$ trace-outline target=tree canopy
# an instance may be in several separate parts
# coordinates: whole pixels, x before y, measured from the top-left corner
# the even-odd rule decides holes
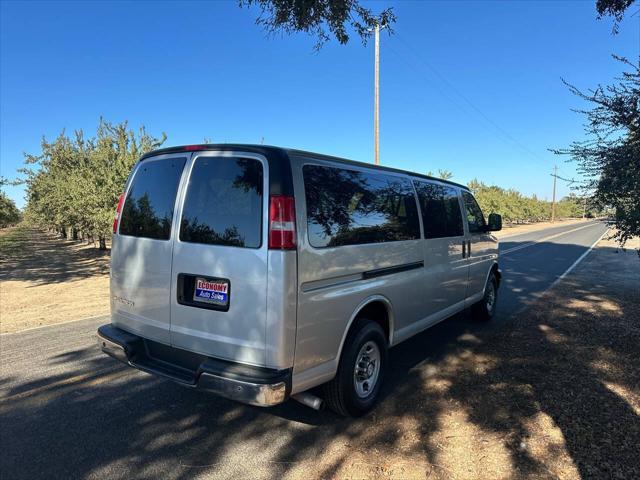
[[[283,32],[288,34],[296,32],[305,32],[316,38],[316,50],[333,37],[341,44],[346,44],[350,38],[350,30],[355,31],[365,45],[372,34],[373,27],[377,24],[386,27],[389,34],[396,18],[392,8],[386,8],[376,15],[368,8],[363,7],[358,0],[238,0],[241,7],[259,6],[261,13],[256,22],[264,28],[269,33]]]
[[[596,11],[597,9],[599,19],[605,16],[610,16],[614,18],[614,22],[613,33],[617,33],[619,24],[622,20],[627,9],[633,4],[635,0],[596,0]]]
[[[16,206],[14,201],[7,196],[4,192],[0,191],[0,228],[5,228],[16,224],[20,221],[22,216],[20,210]]]
[[[597,89],[584,92],[572,85],[567,83],[571,92],[588,103],[592,108],[588,110],[576,110],[586,117],[585,130],[586,140],[574,141],[568,148],[555,150],[555,153],[568,156],[579,165],[579,170],[586,178],[583,186],[594,193],[595,199],[602,205],[611,207],[615,211],[612,223],[616,228],[616,238],[623,244],[632,237],[640,235],[640,64],[635,64],[623,58],[616,57],[628,70],[616,79],[617,83],[607,86],[598,85]]]
[[[485,215],[492,213],[499,213],[505,222],[513,223],[534,222],[550,220],[551,216],[551,202],[539,199],[535,196],[526,196],[513,189],[506,189],[493,185],[487,185],[475,179],[468,183],[468,185],[481,207]],[[560,200],[556,205],[556,217],[561,218],[578,218],[584,215],[589,217],[601,215],[600,211],[594,204],[592,198],[580,197],[574,194],[570,195]]]
[[[26,176],[27,198],[26,218],[33,223],[43,226],[56,228],[65,233],[67,228],[98,238],[101,248],[106,248],[106,238],[110,235],[114,214],[120,193],[122,192],[131,169],[141,155],[161,145],[167,137],[157,138],[149,134],[143,127],[137,132],[129,129],[127,123],[113,124],[100,119],[95,137],[86,139],[82,131],[77,131],[70,137],[63,131],[54,141],[41,140],[41,154],[25,156],[26,167],[20,171]]]

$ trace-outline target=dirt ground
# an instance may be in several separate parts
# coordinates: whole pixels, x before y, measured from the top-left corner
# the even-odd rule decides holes
[[[109,313],[109,252],[101,252],[92,245],[59,239],[53,234],[21,226],[0,231],[0,333],[14,332],[43,325],[47,325]]]
[[[411,359],[399,359],[408,365],[401,384],[393,386],[404,391],[406,402],[383,402],[367,422],[354,422],[348,432],[330,441],[319,474],[301,469],[290,470],[291,478],[343,478],[526,479],[577,479],[581,478],[640,479],[640,273],[640,258],[634,249],[619,250],[613,242],[603,240],[575,270],[517,318],[509,328],[488,334],[480,327],[473,333],[463,332],[442,356],[413,365]],[[640,240],[636,239],[631,246],[640,248]]]

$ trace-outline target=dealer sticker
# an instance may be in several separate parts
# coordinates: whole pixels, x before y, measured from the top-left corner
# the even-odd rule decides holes
[[[203,278],[196,278],[195,282],[194,297],[193,296],[194,301],[203,302],[221,306],[227,306],[229,302],[229,282],[225,280],[207,280]]]

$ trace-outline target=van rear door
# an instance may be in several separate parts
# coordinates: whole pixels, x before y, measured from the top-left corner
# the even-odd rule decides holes
[[[268,216],[268,163],[262,155],[225,151],[205,151],[194,154],[188,165],[188,181],[182,195],[183,199],[177,213],[179,217],[179,230],[175,233],[171,282],[175,292],[171,299],[171,342],[173,346],[215,357],[256,365],[265,365],[265,355],[268,243],[266,239]]]
[[[172,242],[172,231],[175,227],[174,211],[182,173],[189,155],[181,154],[152,156],[139,162],[131,175],[116,232],[113,236],[111,258],[111,301],[112,323],[123,329],[166,344],[170,344],[170,317]]]

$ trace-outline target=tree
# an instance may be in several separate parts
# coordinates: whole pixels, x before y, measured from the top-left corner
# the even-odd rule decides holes
[[[635,0],[596,0],[596,9],[598,13],[598,20],[606,16],[610,16],[614,17],[613,34],[617,33],[619,24],[622,20],[627,9],[633,4]]]
[[[435,175],[432,171],[428,171],[427,174],[428,176],[435,177],[442,179],[447,180],[451,179],[453,177],[453,173],[451,171],[439,169],[437,175]]]
[[[340,44],[346,44],[350,39],[349,28],[353,29],[365,45],[372,34],[373,27],[377,24],[387,27],[388,33],[392,33],[391,27],[396,18],[392,8],[387,8],[377,15],[372,14],[372,10],[361,6],[358,0],[238,0],[241,7],[259,6],[261,13],[256,22],[270,34],[282,32],[289,34],[302,31],[316,37],[316,49],[320,49],[332,36],[336,38]]]
[[[632,237],[640,235],[640,62],[637,66],[625,59],[613,56],[631,70],[618,77],[615,84],[604,87],[600,85],[594,90],[585,93],[565,81],[570,91],[593,106],[590,110],[577,110],[586,116],[585,133],[588,140],[572,142],[568,148],[553,150],[557,154],[570,156],[571,160],[578,163],[580,172],[586,177],[583,187],[594,192],[594,198],[600,205],[613,208],[614,214],[611,224],[616,228],[615,236],[622,245]]]
[[[161,145],[166,140],[166,135],[159,139],[148,134],[143,126],[137,133],[129,129],[126,122],[114,125],[101,119],[95,137],[86,140],[83,131],[77,131],[69,138],[64,131],[52,142],[42,139],[40,155],[25,155],[26,168],[21,169],[27,188],[27,204],[25,215],[30,222],[44,227],[57,229],[62,235],[77,238],[79,231],[92,238],[97,238],[101,249],[106,249],[106,240],[110,233],[116,205],[132,167],[141,155]]]
[[[4,192],[0,191],[0,228],[5,228],[16,224],[20,221],[22,216],[20,210],[16,206],[14,201],[7,196]]]

